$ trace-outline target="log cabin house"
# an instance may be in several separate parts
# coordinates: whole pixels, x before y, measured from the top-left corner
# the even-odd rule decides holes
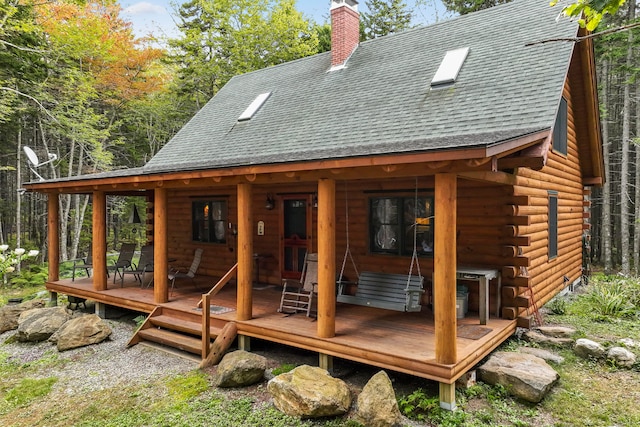
[[[320,365],[331,369],[334,356],[438,381],[442,407],[455,408],[454,382],[522,326],[530,326],[536,311],[562,289],[581,280],[582,238],[588,227],[589,187],[603,183],[603,167],[592,41],[575,39],[586,34],[577,24],[558,16],[559,9],[537,0],[520,0],[425,27],[359,43],[357,1],[334,0],[331,5],[333,50],[235,77],[143,167],[30,183],[25,188],[48,194],[49,292],[91,299],[100,307],[114,305],[152,314],[147,322],[166,332],[162,337],[134,337],[132,343],[146,338],[207,355],[210,342],[227,322],[236,322],[239,348],[249,349],[252,338],[318,352]],[[106,199],[111,195],[140,195],[148,205],[147,238],[154,246],[153,286],[144,289],[132,277],[119,286],[106,278]],[[93,276],[75,280],[59,278],[58,195],[72,193],[92,194]],[[356,294],[359,274],[367,272],[425,278],[418,311],[400,311],[341,302],[340,294]],[[311,317],[278,313],[282,279],[299,277],[306,253],[318,253],[317,304]],[[197,247],[204,250],[195,283],[216,292],[206,294],[187,280],[172,290],[166,274],[170,264],[188,266]],[[203,315],[196,308],[200,299],[227,310]],[[169,333],[196,335],[202,344],[194,345]]]

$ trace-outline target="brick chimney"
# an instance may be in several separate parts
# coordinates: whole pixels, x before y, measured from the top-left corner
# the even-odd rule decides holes
[[[332,0],[330,9],[331,15],[331,26],[332,30],[331,37],[332,46],[331,55],[332,60],[331,62],[332,68],[341,68],[357,46],[359,42],[359,14],[357,8],[358,2],[355,0]]]

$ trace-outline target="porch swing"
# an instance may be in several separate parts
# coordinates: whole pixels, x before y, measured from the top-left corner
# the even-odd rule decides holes
[[[374,307],[398,311],[415,312],[421,311],[421,295],[425,292],[423,288],[424,278],[421,274],[417,252],[417,206],[418,180],[416,176],[414,207],[414,236],[413,252],[408,275],[365,271],[359,274],[351,254],[349,238],[348,195],[345,183],[346,211],[346,223],[347,243],[341,271],[338,281],[338,293],[336,298],[337,302]],[[345,294],[346,288],[342,280],[347,257],[349,256],[358,277],[355,295]],[[417,270],[417,275],[413,274],[414,263]]]

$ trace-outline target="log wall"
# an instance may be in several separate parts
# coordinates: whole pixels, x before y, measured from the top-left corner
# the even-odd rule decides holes
[[[236,226],[237,210],[236,191],[233,187],[171,191],[168,203],[169,227],[168,258],[177,260],[171,265],[187,269],[190,263],[195,249],[201,247],[204,251],[199,274],[220,277],[236,262],[236,236],[232,233]],[[458,179],[458,263],[500,269],[508,258],[508,264],[518,264],[518,237],[513,230],[524,217],[513,203],[510,187]],[[358,270],[408,274],[412,257],[370,253],[368,212],[370,198],[388,195],[413,197],[416,186],[415,179],[389,179],[383,180],[338,181],[336,185],[336,271],[340,273],[347,243],[346,214],[347,204],[349,211],[349,245]],[[287,194],[314,194],[317,190],[317,183],[288,184],[285,192],[281,186],[253,186],[254,246],[255,253],[268,256],[260,261],[260,281],[275,284],[281,284],[279,259],[281,235],[280,225],[281,197]],[[228,221],[232,223],[225,244],[193,242],[191,238],[191,205],[194,200],[225,198],[228,202]],[[426,288],[430,289],[433,266],[433,257],[420,256],[419,269],[426,280]],[[433,195],[434,181],[433,176],[418,178],[419,193]],[[470,289],[469,307],[472,312],[478,310],[478,294],[477,283],[467,282]],[[312,208],[311,248],[317,251],[317,209]],[[355,280],[356,274],[348,260],[344,274],[346,279]],[[269,193],[276,199],[276,208],[267,211],[265,204]],[[491,286],[491,313],[496,311],[496,288]],[[264,222],[264,236],[257,235],[257,224],[260,220]],[[425,294],[424,303],[428,302],[429,294]]]
[[[563,93],[568,105],[568,144],[566,156],[550,149],[545,166],[539,171],[522,168],[515,172],[518,177],[517,184],[513,188],[513,196],[528,196],[530,203],[527,208],[530,224],[518,229],[519,235],[530,237],[531,246],[521,248],[523,257],[528,258],[528,265],[519,269],[513,266],[520,280],[503,289],[503,316],[510,318],[517,316],[527,317],[534,314],[535,308],[541,307],[569,284],[580,278],[582,262],[582,236],[585,225],[585,214],[584,191],[576,127],[576,115],[573,93],[581,90],[571,76],[564,88]],[[558,203],[558,256],[550,259],[548,255],[549,236],[548,223],[549,191],[556,191]]]

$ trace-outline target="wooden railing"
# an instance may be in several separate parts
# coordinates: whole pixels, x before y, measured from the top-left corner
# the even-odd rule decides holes
[[[202,359],[204,360],[208,356],[210,345],[210,306],[211,298],[221,291],[222,289],[231,279],[237,272],[238,263],[236,263],[213,287],[209,292],[203,295],[197,306],[202,308]]]

